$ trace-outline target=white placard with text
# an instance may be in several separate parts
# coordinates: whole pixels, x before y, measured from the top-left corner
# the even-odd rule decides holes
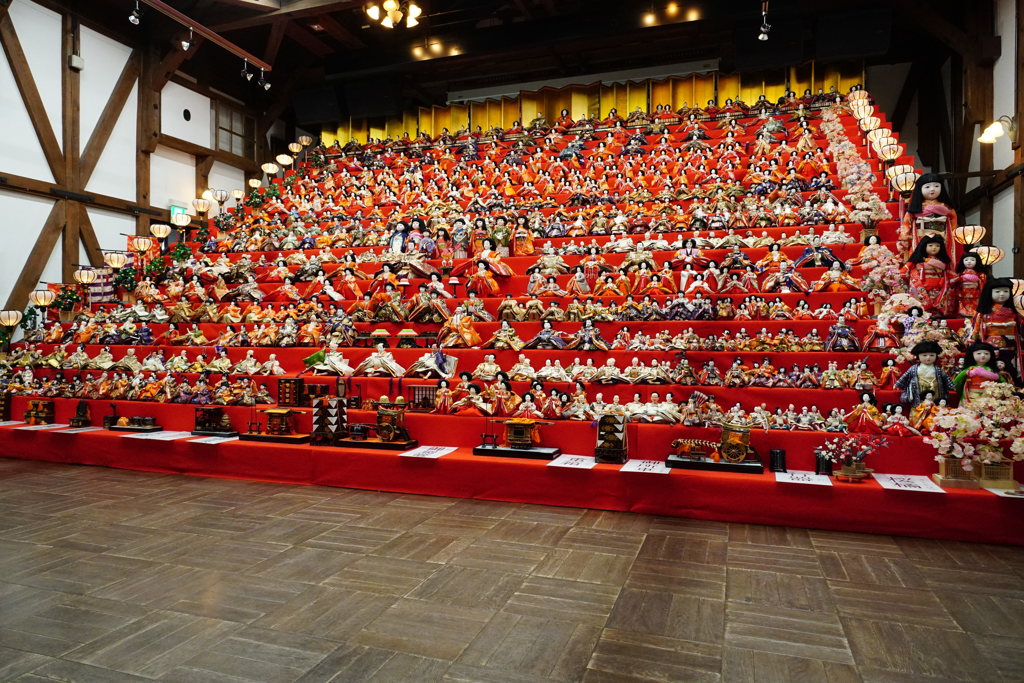
[[[0,426],[10,426],[21,425],[25,424],[25,421],[9,420],[11,421],[4,421],[0,422]]]
[[[410,457],[428,459],[436,459],[455,451],[458,447],[424,446],[420,446],[414,449],[400,453],[399,455],[405,457]]]
[[[208,436],[206,437],[191,440],[190,443],[195,443],[213,445],[240,440],[238,436]]]
[[[1024,499],[1024,489],[1004,489],[987,488],[984,489],[1001,497],[1011,498]]]
[[[31,430],[35,431],[57,429],[65,428],[71,426],[68,424],[47,424],[45,425],[32,425],[15,427],[15,429],[22,430]]]
[[[168,441],[192,437],[192,433],[189,431],[163,431],[161,432],[157,432],[150,435],[150,440],[159,441]]]
[[[811,471],[795,470],[791,470],[787,472],[774,472],[776,481],[780,483],[790,483],[831,486],[833,485],[832,478],[825,475],[817,474]]]
[[[668,474],[673,470],[660,461],[646,460],[630,460],[620,468],[620,472],[634,472],[645,473]]]
[[[74,434],[85,433],[95,431],[99,431],[103,430],[103,427],[95,426],[86,426],[84,427],[80,427],[58,430],[60,431],[56,433],[67,434]]]
[[[597,463],[594,457],[580,455],[564,454],[547,463],[547,466],[568,468],[587,469],[591,469],[595,467]]]
[[[935,483],[930,477],[922,475],[906,475],[874,473],[872,476],[882,487],[891,490],[897,490],[938,493],[946,493],[946,491]]]

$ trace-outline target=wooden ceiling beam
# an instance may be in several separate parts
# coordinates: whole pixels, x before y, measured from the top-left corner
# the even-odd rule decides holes
[[[320,24],[328,34],[342,45],[348,49],[357,50],[365,48],[366,44],[334,18],[326,14],[315,16],[316,23]]]
[[[295,21],[288,21],[286,27],[286,33],[302,47],[311,52],[319,57],[325,57],[334,53],[334,49],[315,36],[313,32],[307,29]]]
[[[5,14],[0,17],[0,39],[18,88],[49,167],[57,183],[65,182],[66,169],[64,156],[51,125],[35,81],[9,14]]]
[[[220,32],[227,32],[245,29],[267,24],[286,16],[292,18],[314,16],[352,7],[357,4],[357,0],[296,0],[279,10],[213,26],[212,30]]]
[[[157,144],[197,157],[210,157],[215,160],[240,169],[254,172],[259,169],[259,164],[253,160],[221,150],[215,150],[164,134],[157,136]]]
[[[264,53],[264,61],[271,64],[275,62],[276,58],[281,46],[285,33],[289,19],[279,19],[273,23]]]
[[[196,53],[205,40],[202,36],[194,36],[191,49],[187,51],[180,50],[176,47],[172,48],[160,62],[154,71],[152,79],[149,84],[150,89],[159,92],[171,79],[177,70]]]
[[[277,11],[281,9],[282,5],[281,0],[214,0],[220,4],[230,5],[256,11],[267,12]]]

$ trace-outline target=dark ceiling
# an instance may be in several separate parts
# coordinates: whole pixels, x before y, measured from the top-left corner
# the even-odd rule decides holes
[[[315,88],[336,91],[344,115],[346,102],[361,94],[388,99],[387,109],[444,104],[448,91],[520,82],[580,76],[606,71],[657,66],[719,57],[723,70],[752,71],[818,61],[909,61],[927,50],[944,49],[917,24],[916,10],[923,0],[869,0],[852,3],[847,0],[771,0],[767,18],[772,27],[769,41],[756,41],[761,19],[760,0],[718,0],[641,2],[598,0],[418,0],[424,11],[418,27],[387,29],[372,24],[364,12],[365,3],[348,0],[169,0],[174,7],[274,66],[269,93],[240,78],[241,61],[211,43],[202,44],[181,68],[204,83],[250,103],[256,109],[266,109],[270,102]],[[138,27],[126,21],[135,0],[43,0],[71,8],[85,19],[101,23],[117,36],[170,51],[183,29],[150,8]],[[956,24],[966,3],[943,0],[926,3],[929,10]],[[643,16],[653,11],[656,25],[644,26]],[[433,55],[437,58],[416,59],[415,48]]]

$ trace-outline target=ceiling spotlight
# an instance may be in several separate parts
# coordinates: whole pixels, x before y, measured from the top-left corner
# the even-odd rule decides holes
[[[430,50],[436,54],[440,54],[443,50],[443,46],[441,42],[436,41],[429,44]]]
[[[771,26],[767,21],[768,0],[762,0],[762,24],[760,28],[760,33],[758,36],[758,41],[767,41],[768,39]]]
[[[677,15],[679,11],[679,5],[675,2],[670,2],[666,7],[666,14],[671,17],[673,17]]]
[[[381,22],[381,26],[389,29],[394,28],[394,23],[390,16],[386,16]]]
[[[454,46],[450,48],[449,52],[449,56],[457,56],[461,54],[461,50],[458,47]]]
[[[407,16],[406,25],[407,28],[412,28],[419,24],[418,20],[416,20],[411,14]]]
[[[411,19],[417,18],[422,15],[422,10],[419,6],[414,3],[410,3],[408,7],[408,14]]]
[[[258,85],[262,87],[265,91],[269,91],[272,87],[270,82],[265,80],[265,74],[263,68],[260,71],[260,77],[258,83]]]
[[[180,44],[182,50],[187,52],[192,46],[193,38],[193,31],[192,27],[189,27],[189,35],[187,39],[181,40]]]
[[[649,12],[644,14],[642,20],[644,25],[651,26],[655,24],[656,20],[656,16],[653,12]]]
[[[248,64],[247,59],[244,60],[243,69],[240,74],[246,81],[251,81],[253,77],[253,73],[248,71]]]
[[[380,21],[381,15],[381,8],[375,4],[370,4],[365,10],[366,13],[371,20],[376,21]]]
[[[423,46],[417,45],[412,48],[412,53],[414,57],[419,58],[423,58],[424,54]]]
[[[134,25],[139,26],[141,19],[142,11],[140,8],[138,0],[136,0],[135,7],[129,16],[128,20]]]

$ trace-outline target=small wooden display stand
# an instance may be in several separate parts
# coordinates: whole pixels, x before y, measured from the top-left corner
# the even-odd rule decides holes
[[[555,423],[525,418],[510,418],[502,420],[489,419],[487,424],[496,423],[505,424],[505,439],[508,445],[504,446],[499,445],[497,435],[487,434],[482,435],[483,443],[473,449],[474,455],[497,457],[507,457],[551,460],[561,455],[561,448],[537,446],[535,442],[540,440],[536,430],[541,425],[549,425]]]
[[[309,442],[309,434],[295,434],[292,416],[297,412],[288,408],[271,408],[258,411],[266,415],[266,431],[263,430],[263,424],[258,422],[249,424],[250,431],[240,434],[239,439],[243,441],[256,441],[291,444],[303,444]]]
[[[230,420],[224,412],[223,408],[219,406],[196,406],[195,411],[195,426],[191,434],[199,436],[233,437],[240,436],[237,431],[233,430]]]

